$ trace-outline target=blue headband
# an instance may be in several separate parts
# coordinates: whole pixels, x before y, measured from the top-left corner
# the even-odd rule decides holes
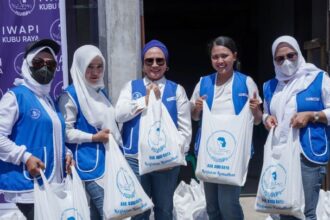
[[[145,45],[142,51],[142,60],[144,60],[145,53],[151,48],[153,47],[157,47],[161,50],[162,50],[163,53],[167,62],[168,62],[169,55],[168,52],[167,47],[161,42],[157,40],[152,40],[150,41],[146,44]]]

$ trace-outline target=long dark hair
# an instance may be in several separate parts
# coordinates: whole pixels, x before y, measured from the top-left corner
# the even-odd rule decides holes
[[[237,48],[235,41],[231,38],[227,36],[219,36],[211,41],[208,45],[208,52],[210,57],[211,57],[211,53],[214,46],[223,46],[229,49],[232,53],[236,53],[236,55],[238,51]],[[237,59],[235,63],[233,68],[235,69],[239,69],[240,62],[239,61],[237,56]]]

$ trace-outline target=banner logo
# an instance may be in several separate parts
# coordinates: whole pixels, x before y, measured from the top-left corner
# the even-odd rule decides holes
[[[23,62],[24,56],[24,52],[20,53],[15,57],[14,62],[14,69],[16,73],[20,76],[21,76],[21,70]]]
[[[227,160],[232,157],[233,153],[236,151],[237,147],[237,143],[235,138],[230,132],[222,130],[220,130],[211,134],[207,140],[206,148],[209,155],[215,162],[223,162]]]
[[[28,15],[34,10],[35,6],[35,0],[8,0],[9,4],[9,8],[10,8],[12,12],[19,16],[24,16]]]
[[[78,210],[74,208],[71,208],[64,210],[61,215],[61,220],[83,220],[82,216],[81,215],[78,211]]]
[[[56,101],[61,94],[62,93],[63,81],[61,81],[57,83],[56,84],[54,87],[53,92],[53,96]]]
[[[276,197],[278,196],[285,190],[287,178],[286,169],[280,164],[276,164],[278,165],[271,165],[266,168],[264,173],[263,174],[261,179],[262,187],[263,192],[266,197]]]
[[[151,127],[148,134],[148,143],[150,147],[153,152],[158,153],[162,151],[165,148],[166,144],[166,136],[162,128],[161,127],[161,123],[160,121],[156,121]]]
[[[61,44],[61,34],[60,23],[60,19],[56,19],[51,25],[50,30],[50,35],[53,40],[60,44]]]
[[[123,168],[120,168],[118,172],[117,171],[116,179],[117,187],[123,196],[127,198],[133,198],[135,195],[135,188],[133,180],[129,173]]]

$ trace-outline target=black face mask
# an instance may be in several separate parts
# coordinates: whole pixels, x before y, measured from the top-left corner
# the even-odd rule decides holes
[[[39,83],[43,85],[50,83],[53,78],[54,78],[54,74],[55,72],[49,70],[47,66],[43,66],[42,68],[38,69],[36,69],[32,67],[30,67],[30,69],[32,73],[31,75],[33,79],[34,79]]]

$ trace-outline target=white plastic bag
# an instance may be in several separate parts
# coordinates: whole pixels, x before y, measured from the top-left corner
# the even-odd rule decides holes
[[[301,172],[300,153],[298,130],[291,128],[288,135],[288,139],[287,143],[275,145],[273,142],[274,128],[272,128],[269,133],[264,149],[264,160],[261,175],[259,182],[255,205],[255,210],[259,212],[283,214],[286,215],[291,215],[301,219],[305,219],[304,214],[304,209],[305,203]]]
[[[203,105],[203,111],[202,126],[200,144],[197,162],[196,175],[200,180],[207,182],[240,186],[243,186],[245,182],[247,174],[249,161],[251,156],[251,148],[253,128],[253,116],[249,108],[248,101],[244,106],[239,115],[212,115],[206,102],[204,100]]]
[[[69,175],[67,176],[65,184],[54,184],[50,185],[43,172],[41,172],[41,177],[43,181],[43,187],[40,186],[35,178],[34,182],[34,210],[35,220],[46,220],[73,219],[89,219],[90,217],[89,209],[87,200],[84,188],[82,182],[77,173],[74,167],[71,167],[72,171],[72,177]]]
[[[142,113],[140,121],[139,151],[138,157],[139,161],[139,171],[140,175],[154,171],[181,165],[186,165],[186,163],[183,146],[178,145],[181,138],[175,125],[170,115],[161,100],[157,100],[153,91],[150,91],[149,102],[147,109]]]
[[[173,215],[175,220],[207,220],[208,218],[206,211],[206,204],[204,192],[202,185],[197,183],[193,178],[190,184],[187,184],[182,180],[174,192],[173,200],[174,210],[173,209],[174,215]]]
[[[153,204],[149,197],[145,193],[137,178],[129,166],[126,160],[122,154],[120,150],[118,145],[114,139],[112,135],[110,135],[110,139],[108,144],[106,144],[106,160],[105,165],[104,188],[104,205],[103,210],[105,219],[123,218],[136,215],[145,211],[152,208]]]
[[[330,218],[330,191],[325,191],[321,189],[319,194],[319,198],[317,206],[316,215],[317,213],[317,219],[320,220],[329,220]]]

